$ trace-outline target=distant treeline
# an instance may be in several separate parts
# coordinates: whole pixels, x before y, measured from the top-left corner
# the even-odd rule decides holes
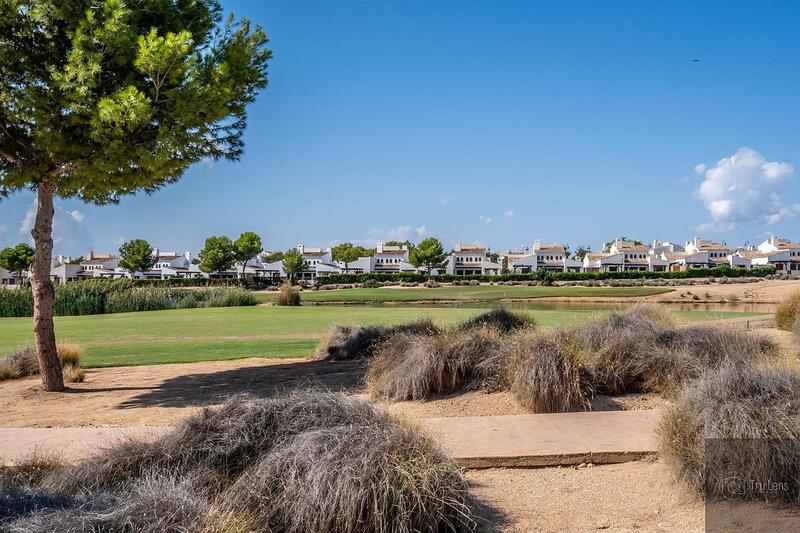
[[[223,287],[199,289],[178,289],[166,286],[158,287],[143,286],[131,280],[89,280],[72,282],[55,287],[54,312],[56,316],[69,316],[206,307],[250,306],[257,304],[252,292],[236,287]],[[0,289],[0,317],[24,317],[33,315],[33,296],[30,288]]]
[[[485,275],[452,275],[448,274],[431,276],[438,282],[448,282],[468,280],[475,280],[480,282],[523,281],[538,281],[546,284],[558,281],[581,281],[627,279],[681,279],[715,277],[763,277],[777,273],[774,266],[759,267],[747,269],[723,266],[711,268],[699,268],[673,272],[633,271],[609,272],[547,272],[542,270],[527,274]],[[360,274],[334,274],[317,277],[316,285],[363,283],[368,280],[396,282],[422,283],[429,279],[428,275],[413,273],[364,273]]]

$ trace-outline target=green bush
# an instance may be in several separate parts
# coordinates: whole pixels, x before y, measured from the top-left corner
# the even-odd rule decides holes
[[[537,281],[546,285],[557,281],[582,281],[636,279],[684,279],[714,277],[734,278],[739,277],[764,277],[776,273],[775,268],[770,266],[747,269],[722,266],[721,267],[692,269],[684,271],[672,272],[631,271],[615,272],[551,272],[539,271],[528,274],[511,274],[491,276],[475,275],[436,275],[432,278],[438,282],[469,281],[487,282],[514,281]],[[316,285],[347,284],[364,283],[371,279],[377,282],[422,283],[428,281],[428,276],[424,274],[408,273],[364,273],[360,274],[334,274],[317,277]]]
[[[239,287],[220,287],[194,290],[166,287],[142,286],[131,280],[92,280],[73,282],[56,286],[55,291],[54,314],[58,316],[70,316],[205,307],[249,306],[257,304],[254,296],[249,292]],[[13,317],[32,316],[33,312],[32,294],[30,289],[0,289],[0,317]]]

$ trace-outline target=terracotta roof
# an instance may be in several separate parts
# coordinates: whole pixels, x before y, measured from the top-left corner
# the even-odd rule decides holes
[[[622,251],[647,251],[650,249],[645,245],[629,244],[624,244],[616,248]]]
[[[326,255],[327,251],[309,251],[307,250],[303,252],[303,255],[308,256],[322,256]]]
[[[587,257],[591,260],[598,260],[610,257],[618,254],[606,253],[589,253],[585,256]]]
[[[542,246],[535,251],[538,252],[545,252],[564,253],[565,251],[565,247],[561,245],[551,245],[549,246]]]
[[[110,257],[105,257],[103,258],[96,258],[94,259],[81,261],[80,265],[91,264],[102,264],[114,258]]]
[[[768,253],[757,251],[740,251],[736,253],[742,257],[750,259],[755,258],[762,258],[770,256]]]
[[[664,255],[668,260],[672,260],[683,259],[689,256],[690,255],[686,252],[669,252],[664,254]]]
[[[787,240],[780,240],[778,243],[777,248],[781,250],[793,249],[797,249],[800,248],[800,243],[794,242]]]

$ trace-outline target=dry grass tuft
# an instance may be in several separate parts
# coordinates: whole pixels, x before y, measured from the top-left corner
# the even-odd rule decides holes
[[[62,342],[57,344],[57,354],[62,367],[70,366],[74,366],[76,367],[80,365],[80,360],[83,353],[82,347],[76,343],[72,342]]]
[[[473,528],[472,512],[467,504],[467,485],[460,473],[432,441],[415,430],[397,423],[390,423],[382,414],[373,419],[338,427],[314,429],[284,440],[243,475],[223,496],[224,505],[234,514],[249,513],[257,530],[294,532],[321,531],[454,531]]]
[[[281,285],[276,304],[279,306],[297,306],[301,305],[301,301],[300,290],[287,281]]]
[[[210,408],[183,421],[176,429],[153,442],[126,440],[76,465],[64,465],[43,476],[21,476],[0,490],[0,531],[197,531],[207,533],[239,531],[400,531],[473,529],[475,525],[466,483],[459,470],[431,440],[363,400],[334,393],[307,391],[268,399],[233,398],[219,408]],[[14,510],[3,514],[4,506]]]
[[[441,328],[429,318],[422,318],[409,323],[392,326],[379,324],[371,325],[358,325],[334,324],[326,336],[319,344],[314,354],[315,358],[323,360],[349,360],[373,357],[377,346],[395,334],[404,333],[418,335],[433,335],[441,332]]]
[[[65,382],[72,383],[80,383],[84,382],[85,378],[85,373],[84,369],[79,366],[70,364],[62,367],[63,378]]]
[[[367,389],[371,395],[396,401],[424,399],[432,395],[446,393],[467,387],[490,386],[496,382],[503,355],[500,350],[500,333],[492,328],[474,328],[476,329],[447,331],[434,335],[425,335],[403,332],[394,335],[379,346],[369,367],[366,378]]]
[[[800,318],[800,291],[796,291],[778,305],[775,313],[776,325],[779,329],[790,331],[794,328],[795,324]]]
[[[662,455],[682,479],[707,498],[728,498],[776,501],[796,503],[800,490],[800,375],[790,368],[774,365],[739,363],[729,363],[705,374],[681,390],[673,404],[667,408],[658,429]],[[785,483],[785,490],[771,490],[775,483]]]
[[[35,348],[31,346],[27,346],[0,359],[0,381],[30,376],[39,374],[39,368]],[[65,380],[69,382],[82,382],[84,378],[84,373],[80,366],[80,359],[83,351],[79,344],[69,342],[57,343],[57,353],[65,376]]]
[[[36,356],[35,350],[32,346],[27,346],[0,359],[0,381],[10,379],[15,379],[37,374],[39,373],[38,362]]]
[[[574,333],[566,330],[556,330],[535,334],[524,334],[517,336],[509,349],[508,366],[510,389],[517,401],[525,407],[536,413],[567,412],[587,409],[592,394],[590,381],[576,344]]]
[[[666,313],[652,305],[639,304],[621,312],[614,312],[578,327],[577,331],[592,372],[594,385],[597,390],[609,394],[637,392],[651,392],[671,395],[681,384],[697,377],[705,370],[716,368],[728,361],[750,361],[777,357],[779,353],[777,344],[763,336],[718,325],[692,325],[678,328]]]
[[[460,325],[460,329],[466,330],[467,329],[487,327],[495,328],[504,333],[508,333],[516,329],[532,327],[535,325],[534,320],[528,315],[524,313],[510,311],[504,308],[498,308],[480,314],[473,317],[464,322]]]

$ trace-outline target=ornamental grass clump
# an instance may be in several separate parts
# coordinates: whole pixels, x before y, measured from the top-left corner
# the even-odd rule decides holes
[[[519,312],[510,311],[504,308],[498,308],[479,314],[467,320],[460,325],[460,329],[469,329],[479,327],[491,327],[497,329],[503,333],[508,333],[514,330],[522,328],[531,328],[535,325],[534,321],[529,315]]]
[[[281,285],[276,303],[279,306],[301,306],[301,301],[300,290],[287,281]]]
[[[0,359],[0,381],[25,377],[39,374],[39,366],[34,346],[27,346]],[[84,370],[80,366],[80,361],[83,351],[81,346],[72,342],[57,343],[57,353],[62,369],[65,381],[74,383],[83,381],[85,376]]]
[[[800,318],[800,291],[796,291],[778,305],[775,314],[776,326],[781,329],[789,331],[791,332]]]
[[[501,335],[495,328],[485,328],[459,329],[446,331],[433,335],[424,335],[400,331],[378,346],[374,357],[370,362],[366,378],[367,389],[372,396],[396,401],[424,399],[432,395],[447,393],[466,388],[494,387],[498,385],[503,354],[501,350]]]
[[[153,441],[125,440],[77,464],[62,464],[41,474],[23,475],[26,471],[0,478],[10,480],[0,487],[0,531],[195,531],[207,533],[235,531],[329,531],[354,532],[474,530],[474,513],[461,472],[429,438],[363,400],[337,393],[306,391],[267,399],[234,397],[220,407],[208,408],[182,422],[175,429]]]
[[[514,397],[521,405],[536,413],[568,412],[587,409],[593,393],[590,376],[576,342],[574,331],[558,329],[539,333],[528,332],[515,336],[507,348],[506,359],[507,382]]]
[[[371,358],[379,345],[395,334],[402,333],[427,336],[437,334],[443,329],[429,318],[421,318],[412,322],[390,326],[381,324],[363,325],[334,324],[315,350],[315,358],[325,360],[349,360],[365,358]]]
[[[774,501],[797,504],[800,496],[800,375],[792,368],[773,364],[755,363],[726,363],[682,387],[674,402],[668,406],[658,427],[661,455],[675,472],[694,489],[709,499],[736,499]]]

